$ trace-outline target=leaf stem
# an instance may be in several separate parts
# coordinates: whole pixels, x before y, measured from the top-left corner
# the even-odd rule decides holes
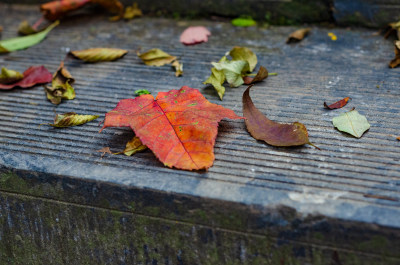
[[[312,143],[310,142],[306,143],[321,151],[321,149]]]
[[[277,73],[268,73],[269,76],[277,76],[279,74]]]

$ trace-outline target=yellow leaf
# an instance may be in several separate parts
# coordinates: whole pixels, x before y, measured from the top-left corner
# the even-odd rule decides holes
[[[91,49],[72,51],[70,53],[77,58],[78,58],[86,62],[94,63],[95,62],[112,61],[116,60],[122,57],[126,54],[128,53],[128,51],[123,49],[111,48],[91,48]]]

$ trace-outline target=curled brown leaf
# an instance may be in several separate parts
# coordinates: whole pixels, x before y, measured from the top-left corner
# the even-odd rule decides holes
[[[257,82],[261,82],[262,81],[268,77],[268,71],[265,67],[261,66],[255,77],[254,78],[249,76],[244,77],[244,84],[248,85],[253,84]]]
[[[286,42],[287,44],[299,42],[305,38],[309,33],[311,30],[311,28],[305,28],[297,30],[290,34]]]
[[[249,86],[243,94],[243,115],[246,119],[245,122],[248,132],[256,139],[265,141],[267,144],[275,146],[298,146],[306,144],[310,144],[306,127],[302,123],[296,122],[292,124],[282,124],[270,120],[255,107],[249,94],[251,86]]]
[[[400,63],[400,41],[396,41],[394,45],[395,47],[395,58],[389,63],[389,67],[393,68],[397,67]]]

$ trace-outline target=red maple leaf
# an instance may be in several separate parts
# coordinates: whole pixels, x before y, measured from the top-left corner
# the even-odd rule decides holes
[[[7,90],[16,87],[26,88],[34,86],[38,84],[42,84],[46,83],[51,82],[52,78],[52,74],[43,66],[30,66],[23,74],[24,78],[21,80],[15,83],[9,84],[0,84],[0,90]]]
[[[238,116],[231,110],[210,102],[196,89],[185,86],[178,90],[172,90],[168,92],[159,92],[155,100],[152,95],[143,95],[134,99],[124,99],[120,101],[115,109],[107,113],[102,130],[107,127],[131,127],[142,142],[146,146],[153,151],[157,158],[167,166],[186,170],[201,169],[207,169],[213,164],[214,158],[213,148],[218,130],[218,122],[224,118],[237,119],[245,119]]]

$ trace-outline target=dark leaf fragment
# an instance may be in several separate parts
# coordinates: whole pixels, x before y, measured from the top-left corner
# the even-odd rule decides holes
[[[255,77],[254,78],[249,76],[244,77],[244,84],[248,85],[253,84],[257,82],[261,82],[262,81],[268,77],[268,71],[265,67],[261,66]]]

